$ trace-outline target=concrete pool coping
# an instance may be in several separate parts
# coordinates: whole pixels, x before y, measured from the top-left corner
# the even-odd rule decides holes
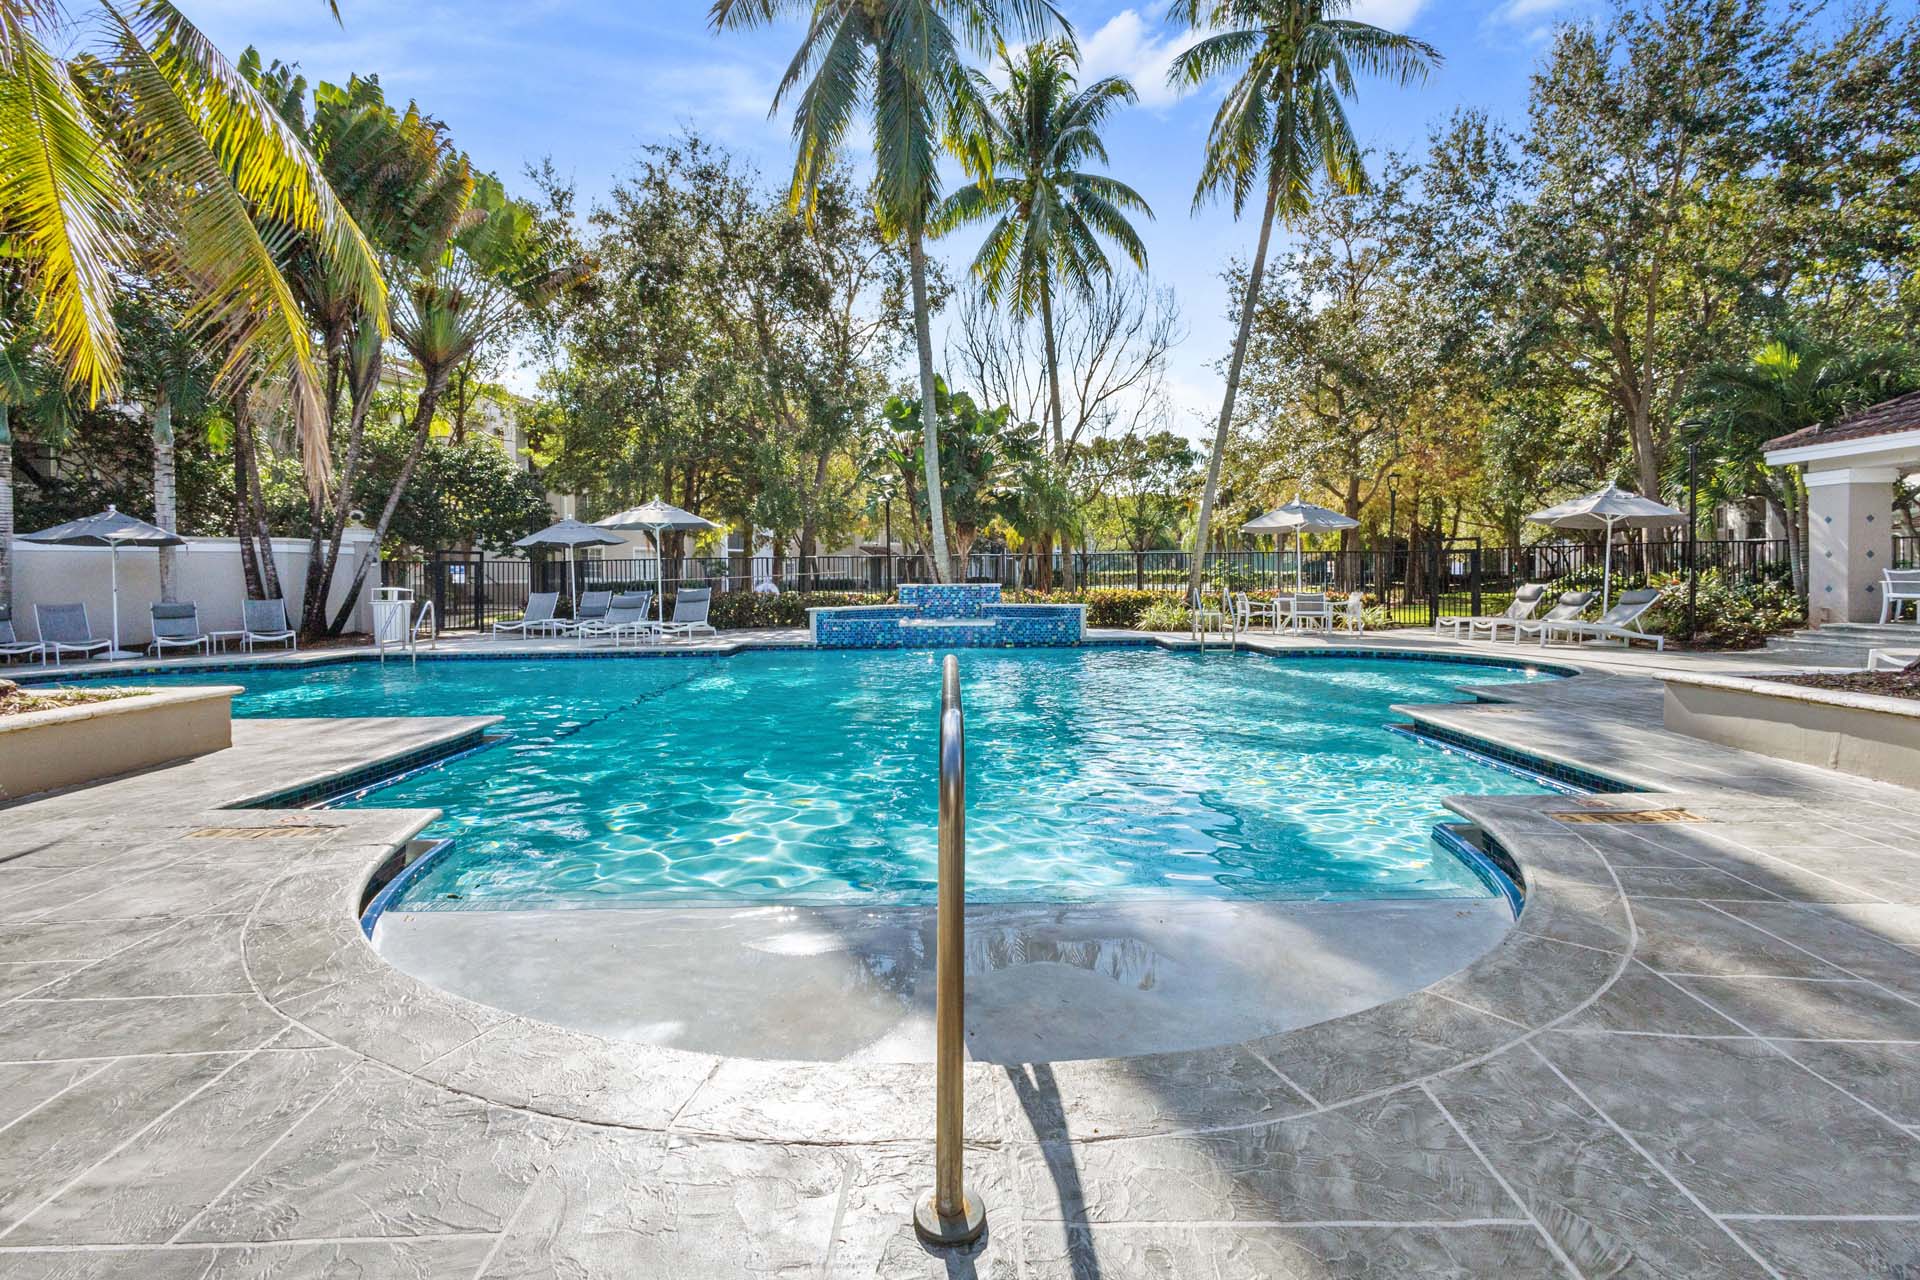
[[[1914,1260],[1920,1230],[1920,1105],[1896,1082],[1920,1063],[1920,854],[1913,793],[1668,735],[1659,725],[1657,684],[1633,674],[1502,689],[1500,702],[1410,709],[1418,722],[1657,786],[1644,796],[1496,798],[1453,806],[1501,841],[1526,870],[1530,900],[1515,932],[1477,963],[1417,994],[1325,1023],[1216,1050],[971,1070],[970,1160],[988,1192],[991,1236],[974,1257],[1008,1275],[1134,1274],[1148,1248],[1174,1273],[1316,1275],[1337,1256],[1357,1274],[1616,1274],[1630,1258],[1654,1274],[1880,1275]],[[106,1062],[105,1074],[52,1088],[36,1114],[0,1131],[0,1158],[60,1115],[75,1165],[27,1166],[0,1207],[0,1271],[9,1261],[102,1249],[126,1267],[302,1245],[399,1272],[403,1248],[466,1274],[690,1274],[804,1266],[822,1274],[923,1274],[941,1263],[916,1250],[906,1200],[926,1178],[931,1072],[912,1065],[799,1065],[658,1052],[552,1029],[423,989],[382,962],[357,933],[358,886],[431,812],[292,814],[217,807],[320,769],[322,747],[365,764],[474,726],[293,721],[236,724],[236,748],[203,760],[6,810],[0,870],[33,878],[7,900],[0,963],[32,971],[0,1021],[0,1061],[64,1073],[64,1064]],[[339,1064],[337,1085],[299,1089],[280,1119],[254,1120],[220,1075],[174,1097],[151,1127],[91,1136],[102,1122],[59,1111],[63,1087],[81,1092],[197,1053],[241,1071],[249,1062]],[[72,938],[82,921],[140,907],[146,918],[239,940],[245,993],[170,996],[165,1025],[129,1012],[168,971],[134,962],[164,937]],[[741,1179],[776,1190],[794,1230],[697,1191]],[[209,823],[337,824],[309,839],[192,840]],[[232,894],[187,909],[168,869],[222,865]],[[1550,815],[1680,809],[1700,823],[1574,825]],[[212,1163],[213,1174],[132,1179],[127,1161]],[[70,999],[44,993],[79,981],[93,994]],[[221,1138],[211,1158],[188,1116]],[[174,1011],[220,1002],[219,1020]]]

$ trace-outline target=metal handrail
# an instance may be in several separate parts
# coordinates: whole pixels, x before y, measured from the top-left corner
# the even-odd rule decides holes
[[[964,1109],[964,1052],[965,734],[958,659],[948,654],[943,662],[939,746],[938,884],[936,958],[936,1138],[934,1187],[916,1203],[914,1218],[917,1231],[928,1242],[940,1245],[964,1245],[978,1238],[985,1225],[985,1203],[965,1185],[963,1161]]]

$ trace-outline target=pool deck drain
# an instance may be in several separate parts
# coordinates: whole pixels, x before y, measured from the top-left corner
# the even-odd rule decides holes
[[[1707,822],[1565,826],[1565,797],[1475,798],[1457,804],[1517,857],[1530,876],[1528,908],[1509,937],[1457,975],[1369,1010],[1212,1049],[1146,1057],[970,1067],[969,1174],[995,1212],[986,1238],[958,1259],[926,1252],[906,1216],[930,1169],[931,1074],[921,1064],[780,1063],[689,1053],[555,1029],[437,991],[388,966],[361,940],[353,914],[365,875],[430,812],[343,811],[341,829],[262,839],[188,839],[188,831],[257,820],[225,806],[471,731],[469,722],[279,722],[238,725],[234,750],[113,784],[0,809],[0,1277],[615,1276],[1666,1276],[1895,1277],[1920,1266],[1920,795],[1682,739],[1659,729],[1657,664],[1604,661],[1582,679],[1508,690],[1499,715],[1465,705],[1422,709],[1429,725],[1613,773],[1651,793],[1607,798],[1608,808],[1684,808]]]

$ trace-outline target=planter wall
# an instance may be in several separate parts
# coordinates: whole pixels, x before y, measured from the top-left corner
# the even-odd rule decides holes
[[[0,717],[0,803],[40,792],[80,785],[227,748],[231,745],[231,700],[242,688],[224,685],[169,690],[50,710]]]
[[[1669,730],[1784,760],[1828,768],[1885,782],[1920,787],[1920,700],[1886,697],[1734,677],[1687,674],[1665,676],[1664,723]]]

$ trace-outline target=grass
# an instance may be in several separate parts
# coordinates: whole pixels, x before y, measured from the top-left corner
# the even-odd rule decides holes
[[[73,689],[57,689],[42,693],[27,690],[12,681],[0,680],[0,717],[57,709],[135,696],[144,691],[118,688],[81,690]]]

